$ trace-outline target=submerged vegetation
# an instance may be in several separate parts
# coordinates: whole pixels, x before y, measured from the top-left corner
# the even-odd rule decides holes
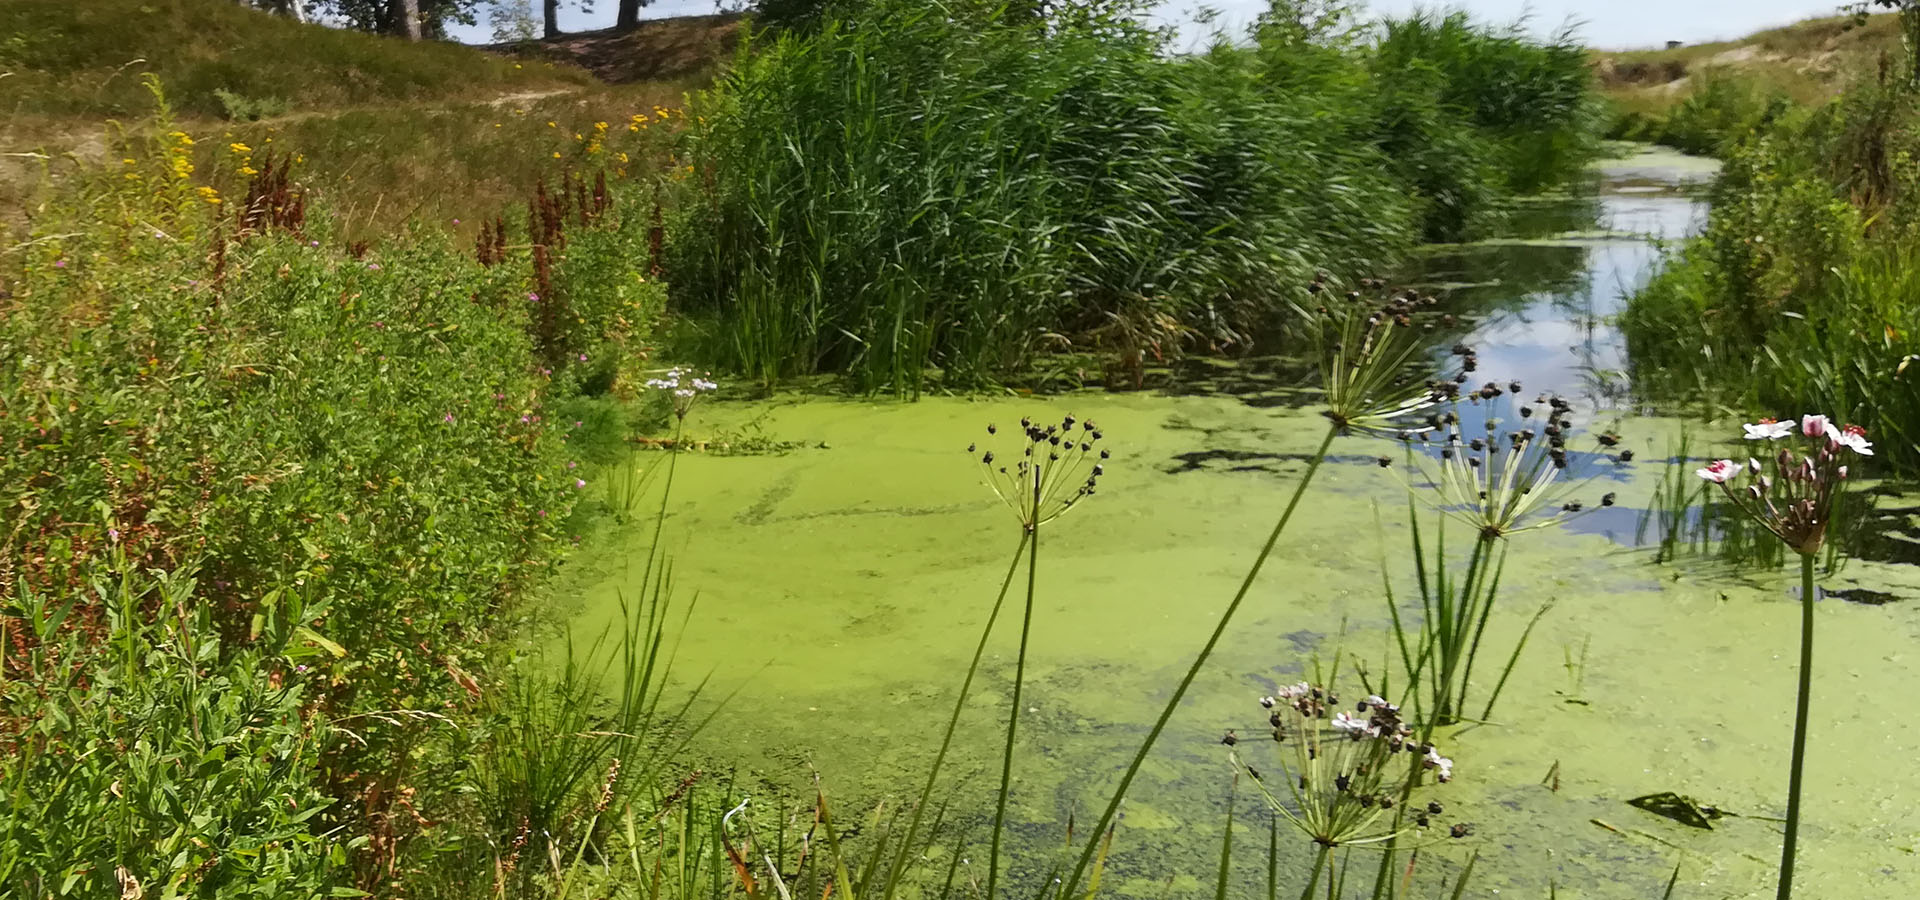
[[[1345,8],[1278,2],[1245,39],[1182,55],[1129,4],[872,3],[832,5],[809,27],[755,35],[716,86],[672,107],[611,91],[545,106],[515,89],[580,83],[441,47],[409,60],[392,47],[275,20],[257,47],[280,89],[254,90],[194,52],[81,95],[126,29],[83,9],[66,53],[0,43],[13,111],[128,115],[131,83],[149,120],[106,130],[104,157],[48,164],[0,250],[0,897],[879,898],[1087,900],[1207,874],[1214,897],[1461,898],[1490,875],[1462,808],[1517,803],[1459,788],[1498,769],[1471,761],[1535,629],[1562,598],[1502,589],[1510,549],[1616,503],[1586,479],[1627,477],[1633,454],[1610,427],[1576,450],[1576,421],[1602,412],[1486,373],[1449,300],[1376,277],[1416,244],[1494,233],[1522,195],[1564,188],[1593,156],[1598,122],[1586,58],[1569,33],[1544,41],[1449,14],[1362,24]],[[1267,529],[1208,564],[1227,573],[1217,596],[1165,598],[1202,627],[1145,696],[1152,715],[1091,772],[1097,794],[1064,798],[1061,828],[1018,795],[1043,755],[1038,673],[1063,651],[1035,624],[1075,573],[1043,554],[1101,527],[1108,491],[1143,463],[1086,417],[1049,410],[988,426],[965,450],[1019,533],[941,731],[886,736],[938,748],[878,803],[831,801],[826,777],[800,802],[693,749],[725,697],[676,664],[695,605],[668,548],[684,545],[677,490],[721,385],[833,372],[864,394],[989,385],[1062,349],[1113,353],[1112,387],[1138,386],[1149,358],[1244,348],[1282,335],[1309,387],[1271,421],[1308,432],[1277,493],[1248,493]],[[1818,401],[1866,428],[1807,417],[1799,449],[1698,471],[1724,490],[1715,514],[1801,558],[1801,655],[1778,896],[1793,888],[1809,740],[1815,565],[1857,516],[1858,465],[1920,463],[1907,363],[1915,361],[1907,277],[1909,93],[1886,79],[1819,112],[1776,110],[1734,123],[1714,221],[1629,310],[1637,384],[1748,409]],[[1137,863],[1115,847],[1178,722],[1293,545],[1354,538],[1303,533],[1309,492],[1348,504],[1361,477],[1404,490],[1410,547],[1354,587],[1383,653],[1303,631],[1262,703],[1278,766],[1229,729],[1218,860]],[[618,617],[601,633],[563,627],[554,573],[600,531],[646,535],[619,566]],[[467,203],[463,226],[421,196],[392,229],[367,206],[426,176],[348,179],[356,154],[393,155],[451,174],[431,203]],[[444,120],[407,121],[416,108],[333,110],[325,124],[282,120],[309,104],[379,104],[423,95],[450,102]],[[994,718],[991,785],[970,782],[953,752],[981,711]],[[175,0],[152,6],[210,34],[258,23],[248,12]],[[289,66],[309,37],[314,59],[368,74],[346,85]],[[1669,479],[1663,513],[1675,535],[1699,496]],[[44,31],[63,6],[32,0],[0,15]],[[1781,442],[1794,427],[1761,420],[1746,437]],[[1235,852],[1248,834],[1265,839],[1257,866]],[[1264,828],[1237,820],[1251,786]],[[743,452],[796,445],[755,436]]]

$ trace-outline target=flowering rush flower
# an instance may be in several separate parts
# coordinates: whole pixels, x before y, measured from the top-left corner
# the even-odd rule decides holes
[[[1828,416],[1808,413],[1799,420],[1798,433],[1799,454],[1785,445],[1766,462],[1751,458],[1744,467],[1730,459],[1717,460],[1695,471],[1700,478],[1718,484],[1733,504],[1797,552],[1809,556],[1820,550],[1849,473],[1848,456],[1872,456],[1872,446],[1864,429],[1856,425],[1836,426]],[[1795,436],[1794,424],[1769,418],[1741,426],[1748,440],[1791,441]]]
[[[1709,463],[1706,467],[1696,470],[1697,475],[1706,480],[1723,484],[1741,472],[1741,467],[1730,459],[1721,459]]]
[[[1068,414],[1056,424],[1042,424],[1029,417],[1021,419],[1022,437],[1016,445],[1019,455],[1009,452],[1001,459],[990,449],[982,452],[978,444],[970,443],[966,449],[968,454],[977,456],[986,485],[1017,518],[1028,532],[1066,513],[1094,492],[1111,452],[1099,446],[1104,434],[1094,422]],[[990,437],[997,435],[997,426],[989,424],[986,430]]]
[[[701,375],[696,375],[689,369],[677,367],[670,369],[662,378],[648,379],[645,386],[668,393],[676,418],[683,421],[699,394],[716,390],[717,384]]]
[[[1762,418],[1757,424],[1744,424],[1745,438],[1749,440],[1772,440],[1785,437],[1793,433],[1795,425],[1791,422],[1780,422],[1771,418]]]

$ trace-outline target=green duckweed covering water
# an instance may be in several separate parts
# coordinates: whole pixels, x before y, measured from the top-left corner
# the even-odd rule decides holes
[[[1286,378],[1265,370],[1241,396],[1081,393],[1038,399],[931,399],[912,404],[794,397],[701,407],[692,423],[705,433],[757,426],[807,448],[770,456],[683,455],[666,528],[680,596],[698,598],[678,653],[682,680],[714,674],[711,696],[734,692],[699,744],[705,766],[737,768],[743,787],[762,798],[801,796],[816,772],[846,812],[912,800],[1019,531],[963,448],[987,440],[984,426],[1071,414],[1100,423],[1114,452],[1098,495],[1042,533],[1041,573],[1014,798],[1015,881],[1036,879],[1056,859],[1069,815],[1091,816],[1243,575],[1325,427],[1310,410],[1290,408]],[[1437,740],[1456,761],[1456,781],[1431,792],[1448,807],[1439,824],[1472,823],[1470,838],[1421,837],[1423,874],[1453,870],[1477,849],[1474,895],[1544,896],[1551,880],[1569,897],[1656,897],[1679,861],[1682,898],[1770,896],[1788,758],[1798,610],[1789,573],[1738,573],[1707,564],[1656,565],[1631,543],[1680,422],[1584,414],[1589,432],[1614,424],[1638,462],[1604,463],[1571,500],[1617,492],[1620,506],[1515,538],[1488,644],[1501,657],[1542,602],[1553,600],[1503,693],[1496,723],[1449,728]],[[1130,793],[1106,886],[1128,896],[1190,896],[1210,888],[1232,775],[1220,737],[1236,728],[1248,763],[1277,770],[1257,698],[1340,652],[1378,677],[1391,661],[1381,559],[1404,601],[1413,597],[1402,483],[1373,462],[1392,442],[1341,437],[1237,621]],[[1920,886],[1920,779],[1905,766],[1903,687],[1920,682],[1920,569],[1856,559],[1823,587],[1879,591],[1884,605],[1822,601],[1801,886],[1810,897],[1905,898]],[[1475,330],[1488,378],[1518,369],[1533,387],[1590,388],[1619,363],[1619,341],[1601,322],[1656,259],[1645,241],[1618,239],[1440,251],[1425,270],[1483,313]],[[1018,623],[1002,620],[949,768],[962,821],[989,811]],[[636,588],[652,529],[637,525],[591,543],[564,588],[581,599],[575,630],[590,634],[616,618],[620,593]],[[1610,230],[1647,234],[1687,225],[1689,205],[1628,190],[1603,197]],[[1628,806],[1627,799],[1668,790],[1736,814],[1703,831]],[[1243,878],[1257,884],[1268,818],[1242,784],[1236,825]],[[1638,156],[1607,169],[1614,185],[1688,182],[1691,164]],[[1285,829],[1281,889],[1304,878],[1311,847]],[[1236,365],[1212,364],[1213,383],[1234,384]],[[1339,686],[1349,700],[1362,693],[1351,674]],[[1482,662],[1482,695],[1500,666]]]

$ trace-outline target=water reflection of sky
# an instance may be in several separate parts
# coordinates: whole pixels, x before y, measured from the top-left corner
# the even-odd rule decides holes
[[[1449,293],[1479,318],[1465,342],[1476,349],[1479,365],[1474,380],[1522,381],[1528,396],[1543,392],[1569,397],[1583,410],[1611,408],[1624,386],[1625,343],[1613,323],[1631,293],[1646,283],[1661,257],[1656,241],[1685,237],[1704,221],[1705,203],[1672,188],[1697,179],[1691,170],[1666,171],[1654,166],[1625,162],[1603,170],[1597,223],[1607,235],[1456,248],[1431,259],[1423,276],[1436,283],[1468,284]]]

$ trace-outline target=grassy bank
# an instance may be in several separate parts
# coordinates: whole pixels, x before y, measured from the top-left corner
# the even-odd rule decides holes
[[[1848,15],[1812,19],[1738,39],[1653,50],[1595,51],[1593,64],[1608,110],[1608,138],[1657,142],[1694,154],[1714,154],[1723,143],[1793,106],[1816,107],[1834,98],[1853,80],[1876,71],[1884,56],[1897,60],[1903,52],[1898,14]]]
[[[1713,208],[1704,233],[1678,247],[1660,275],[1633,298],[1621,323],[1630,343],[1635,382],[1654,397],[1726,408],[1786,409],[1812,403],[1826,406],[1875,434],[1885,461],[1908,473],[1920,468],[1920,355],[1920,319],[1913,247],[1920,220],[1920,183],[1903,160],[1920,144],[1920,102],[1899,68],[1857,83],[1838,98],[1814,109],[1796,110],[1738,133],[1725,145],[1726,167],[1711,189]]]
[[[198,135],[168,118],[161,116],[113,150],[114,165],[85,169],[49,189],[32,229],[7,241],[0,348],[5,537],[0,786],[10,799],[0,820],[0,884],[22,895],[326,896],[335,889],[397,887],[427,859],[495,859],[511,839],[486,827],[540,792],[555,834],[598,793],[600,772],[554,786],[493,777],[487,801],[509,809],[489,820],[471,799],[474,780],[514,751],[490,729],[531,727],[497,691],[497,638],[522,622],[522,603],[579,535],[601,494],[581,477],[623,439],[628,418],[616,398],[631,389],[664,291],[647,277],[651,200],[607,168],[551,161],[530,228],[510,209],[505,232],[478,249],[429,227],[370,246],[344,236],[331,208],[300,185],[305,171],[289,157]],[[218,164],[193,162],[206,144],[218,145]],[[483,861],[471,877],[490,884]]]
[[[989,382],[1047,350],[1073,346],[1110,354],[1109,380],[1124,384],[1144,361],[1193,349],[1229,349],[1278,324],[1320,267],[1347,279],[1388,265],[1414,241],[1471,237],[1494,226],[1512,194],[1555,185],[1585,161],[1591,109],[1584,55],[1568,40],[1546,45],[1454,16],[1410,18],[1375,32],[1344,18],[1278,12],[1264,21],[1252,46],[1221,45],[1193,57],[1166,53],[1169,36],[1121,15],[1062,11],[1041,26],[986,3],[860,5],[805,34],[784,34],[744,51],[722,83],[692,102],[685,189],[671,238],[676,303],[699,321],[688,350],[765,382],[816,372],[848,372],[864,389],[916,393],[933,377],[953,386]]]
[[[152,74],[166,83],[176,119],[201,138],[192,161],[202,167],[226,162],[228,144],[301,154],[307,162],[301,181],[327,203],[342,236],[373,241],[420,221],[463,222],[462,237],[474,237],[481,217],[522,200],[535,180],[558,160],[577,165],[610,141],[589,142],[600,122],[624,136],[629,126],[659,129],[662,111],[679,108],[686,91],[707,84],[740,24],[724,16],[646,28],[623,35],[577,35],[557,43],[482,49],[435,41],[412,44],[399,39],[294,22],[217,0],[99,0],[78,4],[25,0],[0,11],[0,225],[24,226],[41,213],[42,189],[97,165],[118,163],[114,149],[128,132],[144,138],[151,102],[141,79]],[[636,168],[661,164],[651,158],[621,164]]]

